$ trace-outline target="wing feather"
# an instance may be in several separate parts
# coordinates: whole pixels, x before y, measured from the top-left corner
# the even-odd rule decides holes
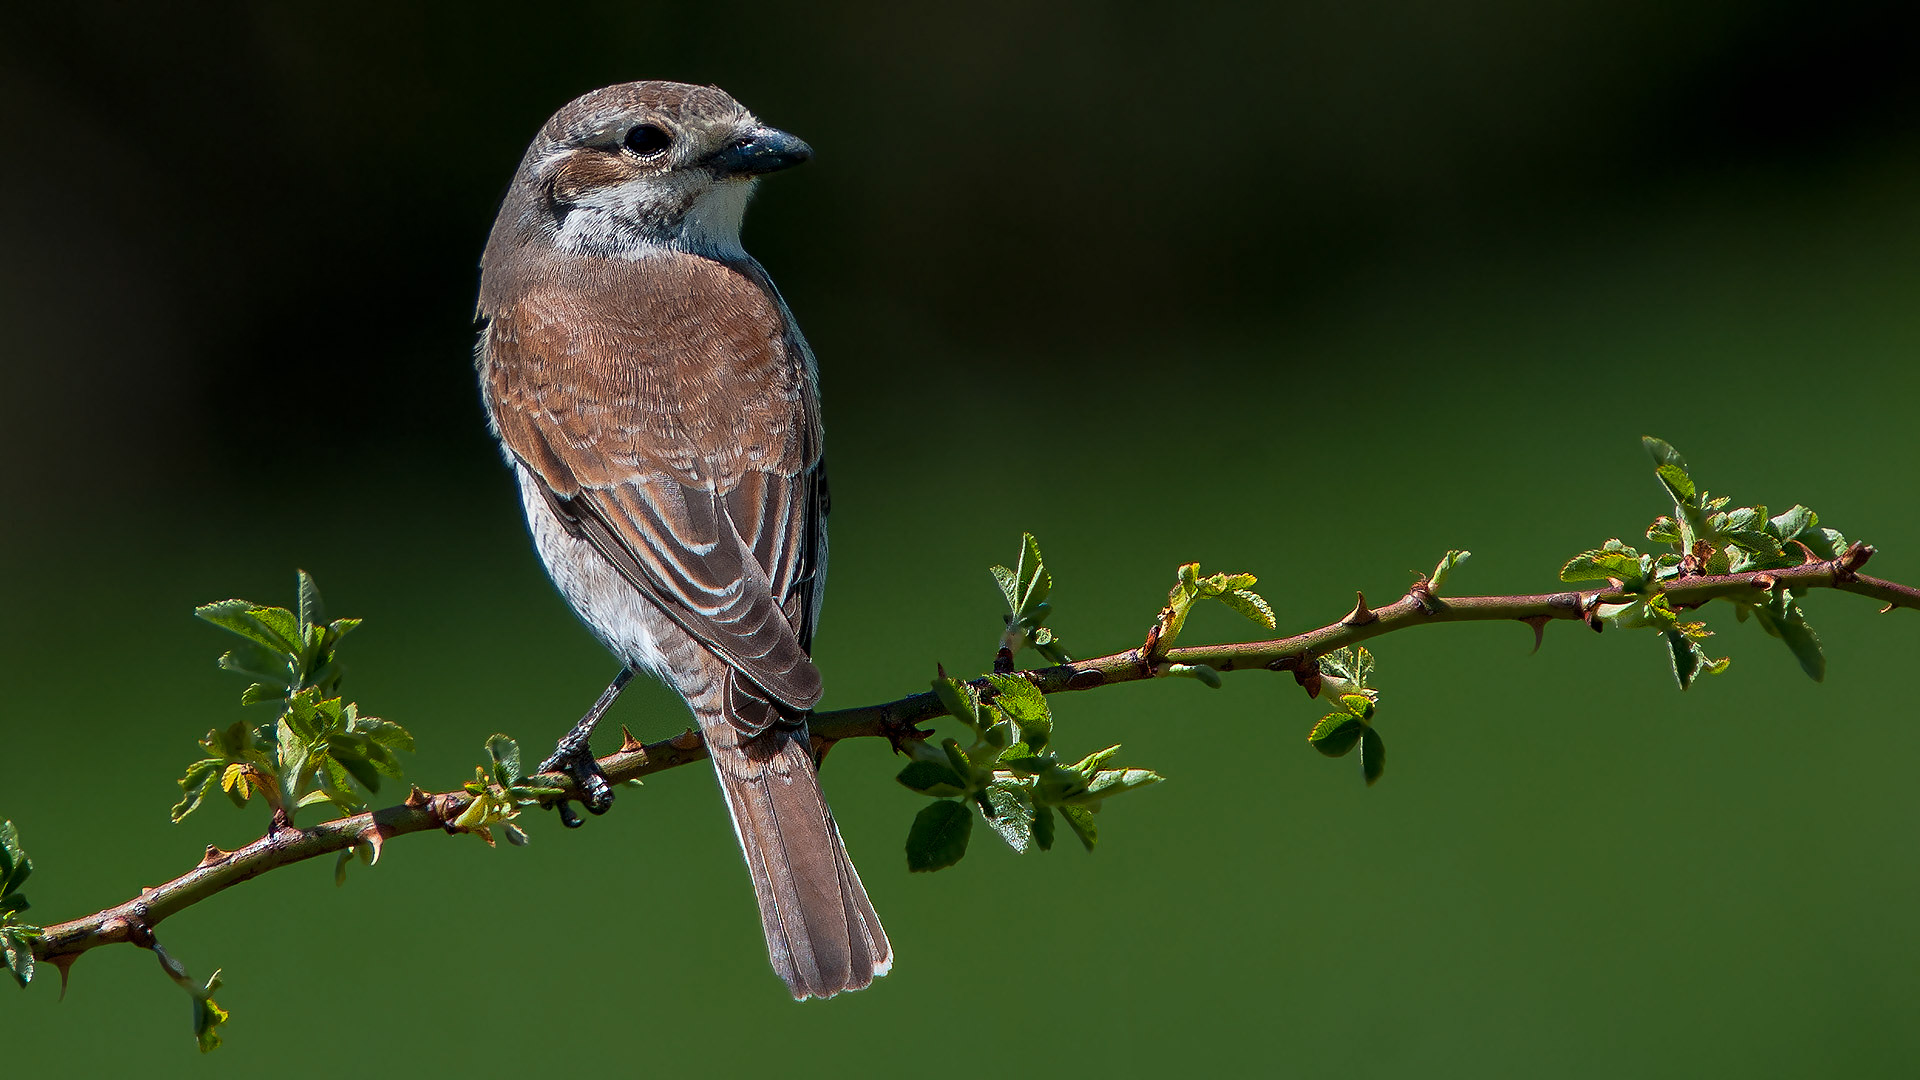
[[[781,704],[797,711],[812,707],[820,695],[820,676],[808,657],[818,582],[813,562],[824,550],[818,412],[804,350],[762,272],[680,255],[661,273],[596,273],[582,266],[565,289],[532,289],[501,310],[487,312],[480,359],[488,408],[505,449],[543,482],[556,513],[667,614]]]

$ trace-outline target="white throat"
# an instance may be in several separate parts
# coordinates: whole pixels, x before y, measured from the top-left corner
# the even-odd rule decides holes
[[[635,260],[664,250],[681,251],[718,259],[734,260],[746,258],[739,236],[745,212],[757,180],[721,180],[700,194],[678,221],[659,222],[658,189],[643,181],[612,186],[587,193],[571,205],[554,237],[554,246],[563,251]]]

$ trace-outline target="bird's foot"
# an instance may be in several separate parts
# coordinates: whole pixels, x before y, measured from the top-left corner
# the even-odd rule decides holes
[[[573,780],[578,798],[592,815],[604,814],[613,805],[613,791],[585,739],[576,739],[571,736],[560,741],[554,753],[540,765],[539,772],[558,772]],[[553,804],[564,827],[577,828],[583,821],[574,810],[570,800],[562,798]]]

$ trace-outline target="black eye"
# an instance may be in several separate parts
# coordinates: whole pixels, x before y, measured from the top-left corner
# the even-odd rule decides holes
[[[672,144],[672,137],[661,127],[651,124],[642,124],[633,128],[627,133],[624,143],[629,150],[642,157],[652,157],[666,150]]]

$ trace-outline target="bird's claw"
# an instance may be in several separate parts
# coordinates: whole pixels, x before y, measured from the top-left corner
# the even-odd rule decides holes
[[[540,765],[539,772],[556,772],[568,776],[574,783],[578,798],[593,815],[605,814],[611,807],[614,795],[605,775],[589,748],[582,742],[577,744],[564,739],[554,753]],[[563,798],[553,804],[564,827],[578,828],[582,821],[568,799]]]

